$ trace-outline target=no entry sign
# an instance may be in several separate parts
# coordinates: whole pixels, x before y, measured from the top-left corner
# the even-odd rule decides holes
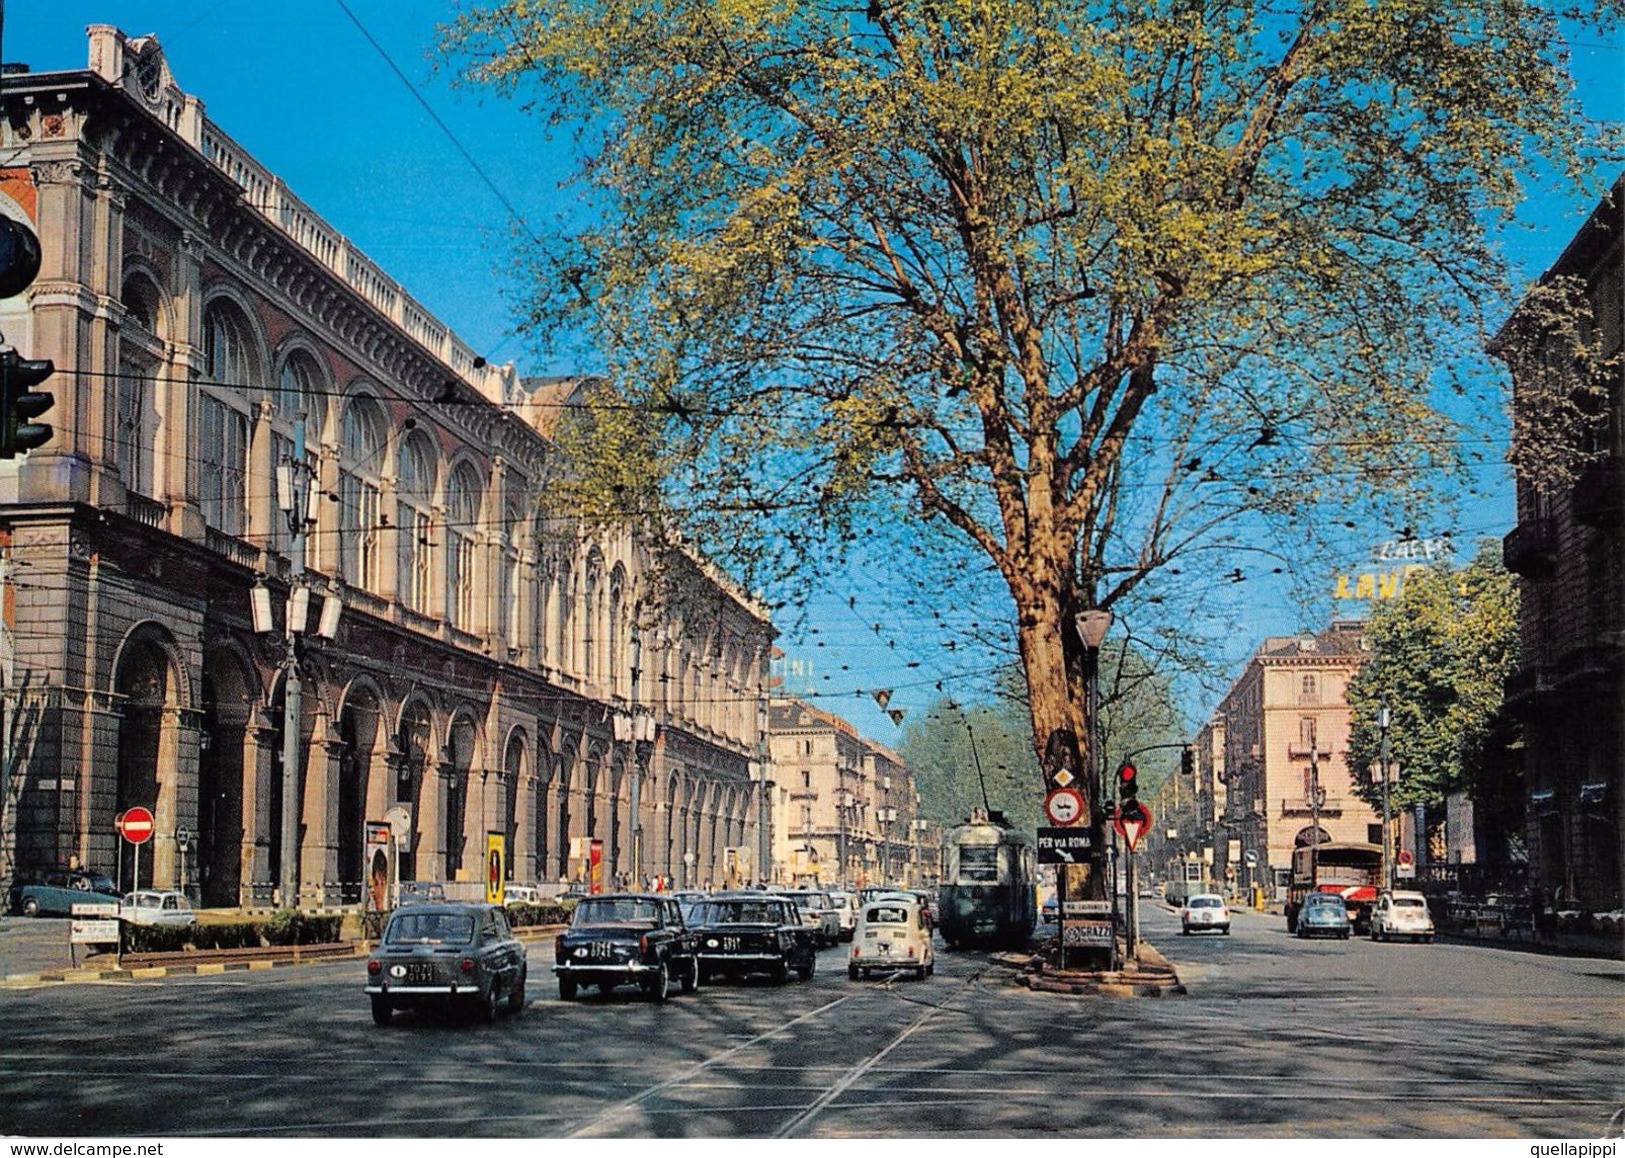
[[[152,836],[154,829],[154,818],[150,810],[140,806],[136,806],[129,809],[116,818],[115,825],[118,832],[125,840],[137,845],[147,842]]]

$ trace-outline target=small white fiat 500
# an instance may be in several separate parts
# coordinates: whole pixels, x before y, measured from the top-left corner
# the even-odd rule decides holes
[[[910,971],[920,980],[934,973],[934,954],[930,921],[919,899],[911,896],[894,895],[876,898],[862,904],[857,915],[848,967],[848,977],[854,981],[878,972],[890,975]]]

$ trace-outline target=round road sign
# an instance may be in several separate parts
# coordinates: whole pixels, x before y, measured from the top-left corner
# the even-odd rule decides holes
[[[1062,787],[1051,790],[1046,796],[1045,803],[1046,815],[1055,826],[1070,826],[1082,815],[1083,801],[1080,791],[1072,787]]]
[[[129,809],[118,817],[115,822],[116,829],[123,838],[131,843],[139,845],[151,839],[154,829],[154,819],[151,811],[143,807],[137,806]]]

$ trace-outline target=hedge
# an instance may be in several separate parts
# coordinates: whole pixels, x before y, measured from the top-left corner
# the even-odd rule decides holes
[[[171,952],[186,949],[225,949],[334,943],[340,940],[341,917],[312,915],[281,909],[266,920],[251,919],[219,923],[197,924],[185,927],[137,925],[126,923],[123,932],[124,950],[128,952]]]

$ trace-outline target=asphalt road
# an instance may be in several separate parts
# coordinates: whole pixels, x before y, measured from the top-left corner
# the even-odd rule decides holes
[[[1625,1102],[1624,968],[1617,962],[1547,957],[1477,946],[1305,942],[1286,936],[1281,918],[1242,912],[1232,936],[1181,937],[1171,914],[1148,904],[1143,931],[1182,971],[1191,995],[1148,1000],[1028,992],[981,954],[941,954],[934,979],[848,982],[839,948],[825,951],[811,982],[715,984],[655,1007],[629,991],[562,1004],[549,980],[550,946],[532,946],[531,1004],[489,1027],[402,1014],[386,1029],[371,1024],[359,961],[151,981],[11,988],[0,995],[0,1133],[37,1136],[378,1137],[536,1136],[845,1137],[1103,1136],[1108,1137],[1599,1137]]]

